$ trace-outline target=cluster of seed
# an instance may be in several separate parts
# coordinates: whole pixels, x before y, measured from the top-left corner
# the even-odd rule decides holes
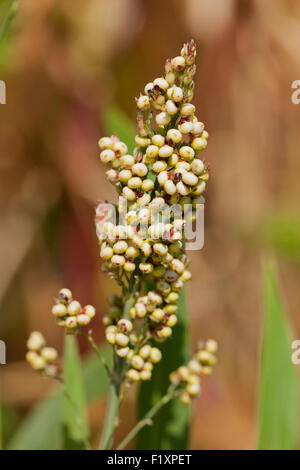
[[[114,135],[99,139],[100,160],[109,166],[106,175],[109,181],[114,184],[118,193],[127,201],[125,210],[119,203],[117,221],[111,221],[107,203],[100,203],[96,210],[96,223],[100,246],[100,255],[103,260],[103,269],[122,285],[134,282],[140,286],[142,281],[153,283],[156,289],[138,297],[127,318],[122,318],[123,300],[115,298],[111,305],[109,313],[104,319],[107,340],[116,347],[116,353],[131,363],[132,359],[141,368],[132,366],[130,375],[141,378],[150,374],[144,373],[142,361],[150,362],[139,354],[139,346],[145,339],[163,341],[172,335],[172,328],[177,322],[177,308],[178,292],[192,276],[187,268],[189,263],[184,250],[184,228],[187,221],[192,222],[197,216],[197,207],[205,201],[202,196],[208,179],[208,169],[198,155],[206,148],[208,135],[203,123],[195,117],[195,108],[190,102],[193,95],[196,48],[192,41],[183,47],[180,56],[166,62],[164,76],[156,79],[146,85],[144,94],[137,99],[137,118],[139,134],[135,138],[136,146],[132,155],[128,154],[128,147]],[[167,217],[170,207],[176,204],[182,208],[188,204],[191,212],[180,217]],[[138,326],[143,325],[144,338],[140,337]]]
[[[68,288],[64,288],[59,291],[58,297],[55,304],[52,308],[52,313],[56,318],[58,325],[65,327],[68,333],[75,333],[80,327],[88,325],[95,316],[96,312],[95,308],[91,305],[87,305],[83,307],[81,305],[77,300],[73,300],[72,293]]]
[[[107,341],[111,344],[115,346],[116,353],[119,357],[127,359],[129,366],[127,373],[127,376],[131,381],[136,382],[142,380],[150,380],[152,374],[153,364],[159,362],[161,359],[162,355],[159,349],[155,347],[152,347],[148,344],[139,346],[139,343],[137,334],[133,332],[133,323],[127,319],[123,318],[118,321],[116,325],[111,325],[107,327],[105,333]]]
[[[182,366],[170,374],[170,381],[175,385],[179,387],[181,391],[180,400],[185,404],[189,404],[192,398],[198,397],[201,393],[200,376],[210,375],[212,371],[212,367],[216,362],[216,354],[218,346],[215,340],[210,339],[204,344],[199,344],[199,348],[196,354],[189,362],[187,366]]]
[[[58,355],[56,349],[52,347],[46,346],[46,342],[44,337],[39,331],[33,331],[30,335],[27,341],[27,347],[28,351],[26,355],[26,359],[33,369],[48,376],[54,377],[58,374],[59,370],[56,362]]]

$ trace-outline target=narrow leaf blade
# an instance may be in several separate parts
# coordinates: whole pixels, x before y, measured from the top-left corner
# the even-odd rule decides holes
[[[291,343],[289,327],[279,289],[276,270],[272,265],[265,263],[264,268],[264,311],[265,321],[262,358],[260,392],[259,415],[259,428],[258,449],[271,450],[280,450],[295,449],[298,441],[298,384],[296,368],[291,362]]]
[[[81,366],[76,339],[74,335],[67,335],[65,338],[64,365],[64,382],[65,380],[63,407],[63,420],[64,442],[64,449],[83,449],[87,448],[87,441],[89,433],[86,419],[85,398],[84,387]]]

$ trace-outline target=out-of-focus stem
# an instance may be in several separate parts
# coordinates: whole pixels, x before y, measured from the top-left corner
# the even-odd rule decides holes
[[[139,421],[135,426],[123,440],[118,447],[117,450],[121,450],[125,448],[130,441],[136,436],[141,429],[148,425],[152,425],[152,419],[158,412],[162,407],[168,403],[177,396],[174,386],[170,386],[168,392],[149,410],[142,420]]]
[[[100,444],[100,449],[103,450],[111,449],[113,443],[115,430],[119,423],[119,408],[121,400],[120,392],[122,384],[124,380],[124,360],[115,354],[114,355],[114,368],[111,377],[111,382],[108,394],[108,401],[106,417]],[[127,300],[125,301],[122,318],[129,318],[129,312],[135,301],[135,284],[133,281],[129,287]]]

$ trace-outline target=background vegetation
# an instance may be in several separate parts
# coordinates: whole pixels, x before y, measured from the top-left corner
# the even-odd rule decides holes
[[[299,305],[300,257],[299,184],[300,108],[291,103],[291,83],[300,76],[300,6],[298,0],[223,0],[170,0],[163,2],[156,0],[17,1],[1,0],[0,78],[7,84],[7,104],[0,107],[1,124],[0,195],[0,336],[7,344],[7,366],[1,366],[1,439],[3,448],[57,448],[61,443],[59,417],[62,400],[50,381],[34,374],[24,362],[25,340],[31,330],[38,329],[45,333],[48,342],[63,351],[62,333],[49,314],[53,297],[62,285],[70,286],[81,302],[96,304],[99,317],[105,314],[108,296],[116,287],[101,271],[93,222],[95,201],[114,198],[114,190],[105,179],[102,166],[98,163],[97,139],[111,128],[121,128],[120,137],[129,141],[135,116],[135,99],[148,81],[161,74],[165,58],[175,55],[184,41],[195,38],[198,48],[195,101],[198,117],[206,123],[210,137],[205,156],[211,167],[205,215],[205,245],[203,250],[191,253],[193,278],[187,292],[191,346],[201,337],[215,337],[220,344],[219,363],[212,378],[205,380],[203,397],[197,401],[193,410],[189,446],[196,449],[291,448],[298,446],[297,367],[290,364],[291,340],[300,337]],[[80,340],[81,352],[87,362],[83,374],[93,440],[97,444],[99,424],[104,420],[106,379],[94,357],[88,355],[86,345]],[[121,411],[122,422],[117,437],[123,436],[135,422],[136,390],[132,390]],[[271,253],[277,261],[277,268],[267,262],[263,271],[260,261]],[[103,339],[103,328],[99,319],[94,325],[95,334],[99,342]]]

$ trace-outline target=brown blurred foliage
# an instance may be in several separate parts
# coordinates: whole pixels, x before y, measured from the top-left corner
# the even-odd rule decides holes
[[[193,37],[198,47],[195,99],[198,117],[206,123],[211,138],[205,156],[211,167],[211,177],[207,191],[205,245],[202,252],[191,252],[193,279],[188,290],[193,344],[200,337],[215,337],[220,345],[219,364],[212,379],[206,383],[203,397],[197,401],[193,418],[191,448],[250,448],[255,445],[258,366],[262,323],[260,255],[264,249],[258,236],[260,225],[272,214],[286,211],[296,213],[299,206],[300,138],[300,108],[291,103],[291,82],[300,77],[300,4],[295,0],[188,0],[184,1],[132,0],[41,1],[29,0],[20,4],[4,47],[0,48],[1,78],[7,83],[7,105],[1,106],[0,219],[0,300],[1,304],[0,335],[8,345],[8,364],[1,368],[3,397],[23,414],[48,391],[49,383],[34,375],[24,363],[25,339],[32,329],[43,330],[48,341],[61,350],[62,334],[48,314],[53,297],[62,285],[70,286],[78,299],[96,305],[100,317],[106,312],[108,294],[116,288],[101,271],[93,222],[95,201],[114,198],[114,194],[97,159],[97,139],[105,133],[104,110],[115,103],[134,120],[135,116],[135,98],[146,83],[162,73],[165,58],[178,54],[183,42]],[[300,334],[299,307],[299,266],[294,260],[279,254],[282,284],[296,334]],[[100,423],[104,402],[93,403],[93,427]],[[134,398],[129,396],[127,411],[131,417],[134,405]],[[99,320],[95,328],[98,340],[102,339],[102,328]],[[123,433],[132,419],[124,413]],[[87,346],[81,344],[83,354]]]

